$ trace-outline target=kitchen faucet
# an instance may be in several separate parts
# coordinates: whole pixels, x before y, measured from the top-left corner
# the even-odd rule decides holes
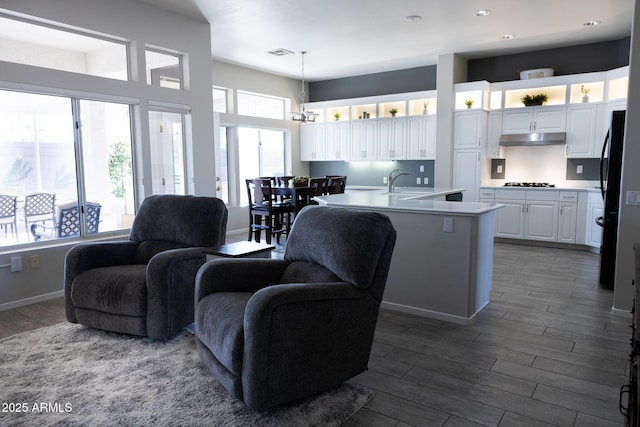
[[[401,172],[400,169],[393,169],[389,174],[387,182],[388,182],[388,191],[389,193],[393,193],[395,189],[395,187],[394,183],[397,178],[403,175],[410,175],[410,173],[408,172]]]

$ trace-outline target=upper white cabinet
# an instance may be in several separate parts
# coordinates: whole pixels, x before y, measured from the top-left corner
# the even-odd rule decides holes
[[[406,159],[406,136],[407,118],[383,118],[378,120],[378,145],[379,153],[377,157],[380,160],[397,160]]]
[[[370,161],[376,159],[377,152],[376,148],[378,139],[377,137],[378,125],[376,120],[358,120],[350,123],[350,130],[351,134],[350,143],[350,159],[353,161]]]
[[[395,160],[406,159],[409,147],[411,148],[411,159],[435,159],[435,146],[437,102],[436,91],[421,91],[408,93],[307,103],[307,109],[320,113],[315,122],[301,125],[301,161],[324,161],[343,160],[358,161]]]
[[[566,125],[566,106],[547,107],[526,107],[510,110],[503,111],[502,132],[505,134],[514,134],[534,132],[564,132]]]
[[[605,109],[605,105],[601,103],[595,104],[584,103],[582,104],[572,104],[567,107],[566,144],[566,157],[580,157],[591,158],[600,156],[596,151],[596,140],[600,138],[596,131],[597,125],[603,114]]]
[[[484,133],[487,113],[481,110],[472,110],[468,111],[456,111],[454,119],[454,149],[479,149],[486,138]]]
[[[326,157],[325,155],[326,160],[349,160],[350,125],[349,122],[341,122],[337,121],[335,122],[326,124],[325,132],[326,150],[325,149]]]
[[[409,117],[407,120],[407,128],[406,132],[407,142],[407,159],[435,159],[436,131],[436,115],[424,115],[426,116]]]
[[[325,128],[324,123],[308,123],[300,126],[300,140],[301,138],[300,146],[301,160],[306,161],[326,160],[326,151]]]

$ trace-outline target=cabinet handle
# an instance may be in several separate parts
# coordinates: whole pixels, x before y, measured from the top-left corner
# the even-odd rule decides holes
[[[530,212],[529,211],[529,207],[528,204],[524,204],[526,205],[526,213]]]
[[[560,210],[560,215],[563,215],[563,209],[561,205]]]
[[[521,204],[521,212],[524,213],[525,211],[525,204]]]

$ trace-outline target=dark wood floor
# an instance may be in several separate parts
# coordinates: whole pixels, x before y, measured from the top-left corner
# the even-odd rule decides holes
[[[627,382],[627,356],[629,349],[630,319],[612,316],[611,311],[613,292],[600,289],[597,284],[598,256],[587,252],[501,244],[495,247],[494,278],[491,303],[482,311],[475,325],[461,326],[385,310],[381,311],[368,371],[356,377],[355,381],[375,390],[375,397],[347,422],[347,426],[546,426],[620,426],[624,421],[618,410],[619,387]],[[64,310],[62,298],[0,312],[0,338],[17,333],[64,321]]]

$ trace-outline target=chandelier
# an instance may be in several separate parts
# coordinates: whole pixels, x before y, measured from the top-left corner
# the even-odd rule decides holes
[[[299,106],[300,112],[291,112],[292,120],[296,121],[305,122],[314,122],[316,118],[319,114],[315,113],[311,111],[305,111],[304,106],[304,102],[306,98],[305,86],[304,71],[304,55],[308,52],[304,51],[301,51],[302,60],[301,75],[301,89],[298,95],[299,101]]]

